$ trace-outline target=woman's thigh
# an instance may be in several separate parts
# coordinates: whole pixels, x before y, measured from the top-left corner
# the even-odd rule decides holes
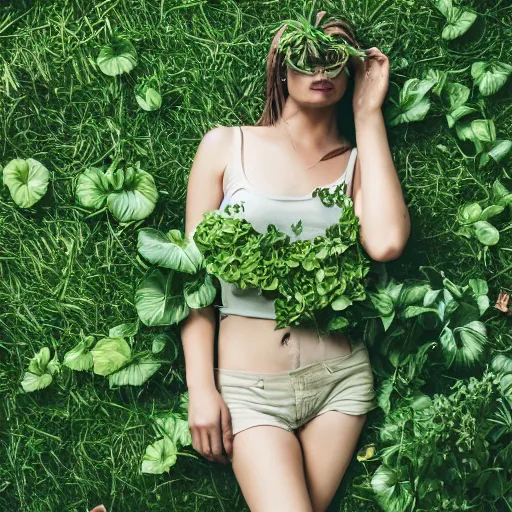
[[[367,415],[352,415],[337,411],[328,411],[314,418],[301,428],[297,432],[302,448],[305,466],[305,473],[308,491],[314,512],[324,512],[331,502],[351,460],[366,419]]]
[[[242,492],[251,512],[313,512],[306,484],[304,470],[304,462],[300,443],[295,434],[280,427],[265,425],[258,425],[239,432],[234,436],[232,467]]]

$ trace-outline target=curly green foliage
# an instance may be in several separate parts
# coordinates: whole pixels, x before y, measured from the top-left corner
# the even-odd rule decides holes
[[[198,247],[203,253],[206,271],[220,279],[235,284],[242,289],[250,287],[259,288],[263,295],[274,300],[277,328],[312,324],[326,331],[341,329],[349,324],[349,320],[341,321],[338,312],[347,308],[355,301],[363,301],[366,297],[365,288],[361,282],[370,269],[369,260],[365,257],[359,242],[359,222],[353,210],[353,200],[345,195],[346,183],[337,186],[331,194],[328,189],[317,188],[314,192],[327,207],[338,205],[342,212],[338,223],[328,227],[324,236],[318,236],[311,240],[296,240],[292,242],[288,235],[278,230],[274,224],[268,224],[266,233],[257,232],[250,223],[242,217],[243,204],[227,205],[223,212],[218,210],[206,212],[203,219],[198,225],[193,236]],[[332,323],[336,315],[336,324]]]
[[[365,53],[353,47],[338,34],[327,34],[312,24],[303,16],[299,15],[297,20],[285,20],[287,27],[285,33],[281,36],[278,46],[279,50],[284,56],[285,63],[299,73],[313,75],[316,65],[324,66],[326,76],[332,78],[338,75],[340,71],[344,69],[351,55],[365,57]]]

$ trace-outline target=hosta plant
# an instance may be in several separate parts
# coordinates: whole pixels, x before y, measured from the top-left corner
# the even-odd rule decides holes
[[[29,208],[39,201],[45,194],[48,187],[50,175],[48,170],[43,164],[36,160],[31,158],[23,159],[17,158],[10,161],[3,169],[3,184],[8,187],[12,198],[17,205],[22,208]]]
[[[108,168],[104,166],[99,168],[95,167],[88,168],[79,177],[75,192],[78,202],[84,207],[98,210],[104,207],[108,209],[117,220],[124,223],[144,219],[150,215],[155,208],[158,197],[158,192],[152,175],[140,168],[139,160],[133,165],[120,165],[121,158],[117,158]]]

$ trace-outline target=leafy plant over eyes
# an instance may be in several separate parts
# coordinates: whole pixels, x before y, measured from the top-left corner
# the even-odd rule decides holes
[[[329,78],[335,78],[343,68],[347,70],[346,65],[350,56],[365,57],[365,52],[355,48],[337,34],[327,34],[309,21],[304,15],[298,15],[298,19],[283,21],[287,26],[285,31],[281,37],[278,45],[279,51],[283,54],[285,63],[297,72],[313,76],[317,65],[325,66],[325,75]]]
[[[126,222],[144,219],[150,215],[155,208],[158,197],[158,192],[152,175],[141,169],[139,161],[132,165],[119,165],[122,158],[118,156],[110,166],[94,167],[88,168],[79,177],[75,192],[78,202],[84,207],[99,210],[105,205],[119,222]]]

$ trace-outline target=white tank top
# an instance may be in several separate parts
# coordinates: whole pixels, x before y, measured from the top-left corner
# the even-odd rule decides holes
[[[253,187],[246,177],[243,161],[243,130],[239,127],[240,144],[234,144],[233,153],[224,172],[223,181],[224,198],[218,210],[222,210],[227,206],[244,201],[243,217],[252,224],[255,230],[261,233],[266,233],[268,224],[273,224],[281,231],[290,236],[290,241],[301,240],[311,240],[315,237],[325,235],[326,228],[339,222],[342,209],[335,205],[328,207],[323,204],[318,196],[313,197],[311,192],[302,196],[281,196],[264,194]],[[221,315],[231,314],[258,318],[275,319],[274,301],[263,296],[257,288],[242,289],[233,284],[220,279],[222,304],[219,308]],[[344,182],[347,183],[347,195],[351,197],[353,176],[357,151],[354,146],[351,151],[347,167],[337,180],[321,187],[333,191],[334,187]],[[302,219],[302,232],[296,236],[292,229],[292,224],[295,224]]]

